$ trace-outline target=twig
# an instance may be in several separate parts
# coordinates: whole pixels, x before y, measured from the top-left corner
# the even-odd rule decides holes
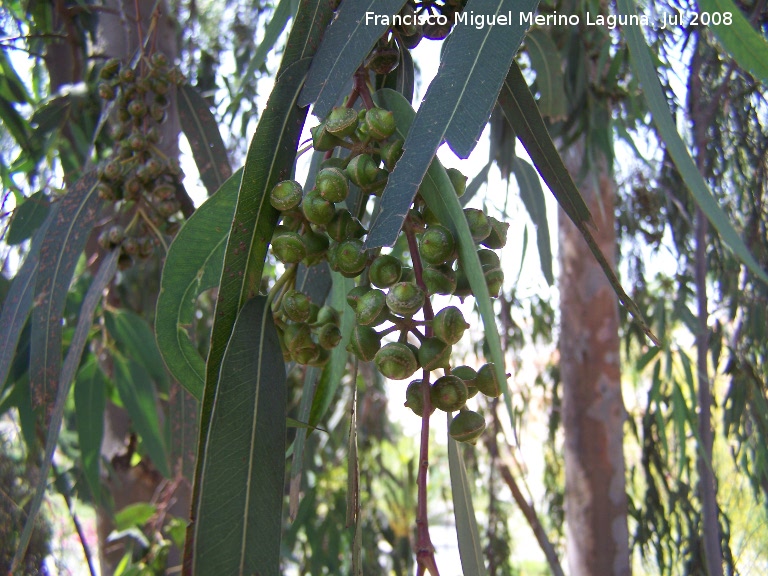
[[[57,489],[64,499],[69,513],[76,531],[80,540],[82,549],[88,565],[91,576],[97,575],[93,561],[93,556],[86,539],[82,526],[74,509],[73,503],[69,493],[71,489],[69,483],[64,475],[60,473],[55,464],[51,462],[52,470],[56,479],[54,483]]]

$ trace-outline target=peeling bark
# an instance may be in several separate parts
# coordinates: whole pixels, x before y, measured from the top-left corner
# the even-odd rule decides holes
[[[570,573],[574,576],[630,575],[629,542],[623,449],[623,427],[625,412],[621,393],[618,302],[605,276],[577,229],[561,211],[559,218],[561,272],[560,287],[561,332],[560,338],[561,374],[563,386],[563,421],[565,438],[566,494],[566,532]],[[603,161],[580,182],[579,177],[585,156],[583,137],[564,151],[565,162],[586,200],[598,228],[595,239],[608,260],[614,267],[616,246],[614,216],[615,183]]]

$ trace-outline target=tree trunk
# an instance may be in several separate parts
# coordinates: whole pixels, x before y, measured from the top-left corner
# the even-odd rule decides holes
[[[560,289],[561,333],[560,337],[561,375],[563,387],[563,421],[565,437],[566,492],[565,497],[567,553],[571,576],[630,575],[629,544],[623,449],[623,427],[625,412],[621,392],[617,298],[578,230],[561,210],[559,218],[561,274]],[[616,247],[614,213],[615,183],[603,159],[583,180],[579,179],[585,156],[585,143],[583,137],[563,151],[566,164],[588,205],[598,228],[595,239],[608,260],[614,267]]]

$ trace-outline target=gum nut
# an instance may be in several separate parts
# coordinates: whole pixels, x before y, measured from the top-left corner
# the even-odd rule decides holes
[[[461,311],[456,306],[448,306],[435,315],[432,325],[435,336],[449,344],[455,344],[462,338],[465,331],[470,326],[466,322]]]
[[[422,417],[424,404],[423,401],[422,380],[412,380],[409,384],[406,390],[406,401],[404,405],[412,410],[417,416]],[[435,411],[435,407],[431,406],[430,414]]]
[[[305,322],[309,319],[310,313],[311,303],[307,295],[297,290],[289,290],[284,295],[282,301],[282,308],[288,318],[294,322]]]
[[[354,277],[360,274],[364,270],[368,260],[368,255],[366,250],[362,241],[358,239],[351,239],[340,243],[336,250],[336,264],[340,273],[346,277]]]
[[[467,386],[474,386],[477,378],[477,373],[475,369],[469,366],[463,365],[453,368],[451,371],[452,374],[460,378],[464,381]]]
[[[466,190],[467,180],[467,176],[461,173],[458,169],[454,168],[449,168],[447,172],[455,191],[457,196],[459,197],[463,196]]]
[[[352,331],[347,349],[350,352],[356,355],[360,360],[367,361],[373,360],[376,354],[381,349],[381,338],[374,329],[366,326],[356,325]]]
[[[360,154],[352,159],[345,170],[346,174],[353,183],[361,187],[367,186],[371,184],[375,181],[378,174],[378,168],[376,164],[370,156],[366,154]]]
[[[418,350],[418,361],[423,369],[430,371],[440,368],[448,369],[450,365],[450,359],[452,347],[441,339],[434,337],[423,340]]]
[[[273,207],[281,212],[295,208],[300,204],[303,194],[302,186],[296,180],[285,180],[277,184],[272,190],[270,194],[270,203]]]
[[[402,273],[402,264],[399,259],[389,254],[385,255],[379,255],[372,263],[369,270],[369,278],[374,285],[380,288],[388,288],[400,280]]]
[[[448,264],[437,266],[428,266],[423,269],[422,276],[428,295],[437,294],[452,295],[456,288],[456,275],[452,268]]]
[[[291,323],[286,326],[284,332],[284,339],[287,349],[293,354],[299,349],[312,347],[313,343],[311,339],[311,330],[308,324],[301,322],[299,323]]]
[[[462,408],[465,404],[468,397],[468,390],[466,384],[458,377],[451,375],[446,375],[438,379],[432,386],[430,390],[430,398],[433,405],[437,408],[447,412],[451,412]]]
[[[439,265],[444,263],[453,258],[455,251],[455,240],[453,234],[444,226],[438,224],[429,226],[419,239],[419,252],[423,261],[427,264],[434,265]]]
[[[326,122],[326,130],[333,135],[341,138],[352,135],[356,130],[358,123],[358,113],[353,108],[339,107],[334,107],[330,113]]]
[[[478,244],[485,240],[490,234],[492,229],[491,224],[485,213],[480,210],[471,208],[465,208],[464,213],[474,242]]]
[[[392,112],[379,108],[374,108],[367,111],[365,117],[365,121],[368,128],[368,134],[374,139],[379,141],[384,140],[395,133],[396,127],[395,120]]]
[[[488,248],[493,249],[501,249],[506,245],[507,239],[507,235],[510,224],[505,222],[502,222],[492,217],[488,217],[492,229],[490,234],[486,239],[482,241],[482,244]]]
[[[425,294],[417,285],[409,282],[400,282],[393,285],[389,290],[386,300],[388,308],[396,314],[404,316],[411,316],[420,310],[424,304],[425,300]]]
[[[502,392],[502,388],[499,380],[496,374],[495,365],[492,363],[486,363],[478,370],[477,377],[475,381],[475,385],[481,393],[488,397],[495,398],[500,396]]]
[[[468,443],[474,445],[485,429],[486,425],[484,418],[479,413],[469,410],[463,410],[452,419],[449,428],[449,434],[456,441]]]
[[[360,300],[364,294],[371,290],[371,287],[366,285],[361,285],[355,287],[348,292],[346,299],[349,306],[350,306],[355,312],[357,308]]]
[[[343,172],[337,168],[324,168],[319,171],[316,177],[315,187],[319,190],[321,196],[327,200],[333,202],[342,202],[347,198],[349,191],[349,184],[347,179]]]
[[[485,249],[479,249],[477,252],[478,258],[482,267],[499,268],[501,267],[499,256],[493,250]]]
[[[357,323],[368,326],[374,326],[378,324],[377,320],[382,316],[382,311],[386,311],[386,294],[382,291],[377,289],[373,289],[360,297],[355,310]]]
[[[419,366],[416,358],[411,348],[404,343],[398,342],[391,342],[382,347],[375,355],[374,362],[381,373],[386,377],[393,380],[400,380],[407,379],[415,373]]]
[[[300,262],[306,255],[306,248],[299,233],[289,231],[285,231],[272,239],[272,249],[274,254],[277,259],[286,264],[292,264]]]
[[[321,347],[327,350],[335,348],[341,340],[342,335],[339,328],[335,325],[330,323],[321,326],[317,334],[318,342]]]
[[[334,135],[327,131],[325,123],[323,123],[311,129],[310,130],[313,142],[313,148],[317,151],[331,151],[345,142],[342,139]]]
[[[332,220],[335,214],[335,207],[333,203],[323,198],[317,189],[313,189],[306,193],[301,206],[305,217],[311,223],[319,225],[326,225]]]

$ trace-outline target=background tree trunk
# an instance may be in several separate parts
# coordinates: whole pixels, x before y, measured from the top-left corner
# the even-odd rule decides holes
[[[561,276],[560,281],[561,332],[560,337],[561,373],[563,388],[563,422],[565,438],[566,491],[565,495],[567,555],[571,576],[630,575],[629,544],[623,449],[623,427],[625,412],[621,393],[618,302],[605,276],[576,228],[561,210],[559,218]],[[565,163],[584,196],[598,227],[595,239],[608,260],[614,265],[616,248],[614,213],[615,183],[602,157],[590,173],[580,178],[586,155],[583,137],[564,150]]]

